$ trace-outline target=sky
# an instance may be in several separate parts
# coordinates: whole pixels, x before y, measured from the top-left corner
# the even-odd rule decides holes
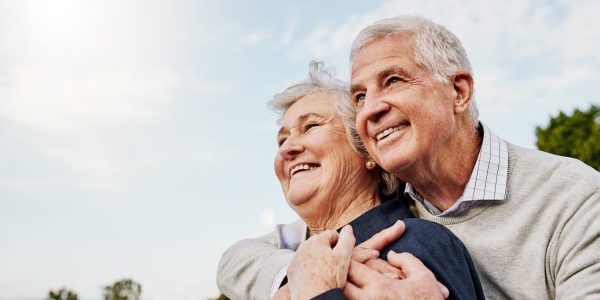
[[[0,199],[0,299],[43,299],[49,290],[65,286],[77,292],[82,300],[101,299],[101,288],[123,278],[132,278],[143,285],[142,299],[205,299],[219,295],[215,280],[218,259],[228,246],[240,239],[262,235],[274,229],[275,224],[293,222],[297,217],[285,202],[273,170],[278,116],[265,106],[272,96],[305,76],[310,59],[319,59],[336,69],[339,79],[349,79],[348,53],[351,42],[360,29],[380,19],[402,14],[423,15],[447,27],[461,39],[474,69],[475,95],[483,121],[502,137],[515,144],[535,148],[535,126],[544,126],[552,115],[600,104],[600,2],[596,0],[414,1],[290,1],[78,0],[16,1],[0,0]]]

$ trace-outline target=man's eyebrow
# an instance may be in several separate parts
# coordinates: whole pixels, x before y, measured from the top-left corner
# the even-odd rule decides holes
[[[407,76],[407,74],[406,70],[402,67],[398,65],[391,65],[382,70],[378,72],[377,76],[378,82],[382,82],[385,78],[393,74],[398,74],[400,75]]]
[[[350,86],[350,95],[354,94],[357,91],[361,89],[362,89],[362,85],[356,84],[354,84]]]
[[[398,65],[391,65],[393,66],[389,66],[382,70],[377,73],[377,81],[380,82],[384,80],[387,77],[393,74],[397,74],[405,76],[409,76],[406,70],[402,67]],[[349,90],[351,95],[353,94],[359,90],[363,89],[363,85],[359,84],[354,84],[352,85],[351,85]]]

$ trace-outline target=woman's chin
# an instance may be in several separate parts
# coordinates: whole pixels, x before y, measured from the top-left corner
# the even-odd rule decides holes
[[[310,213],[318,210],[318,205],[319,201],[316,199],[314,199],[314,193],[306,193],[306,191],[301,191],[304,193],[288,193],[287,201],[290,207],[300,215]]]

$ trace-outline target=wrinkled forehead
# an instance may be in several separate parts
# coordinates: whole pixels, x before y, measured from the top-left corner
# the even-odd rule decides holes
[[[292,127],[312,117],[334,118],[337,114],[336,108],[335,93],[331,92],[317,92],[305,96],[297,100],[285,111],[281,120],[281,125],[282,129]]]
[[[367,45],[359,51],[352,63],[351,70],[351,81],[350,79],[351,90],[363,85],[373,80],[380,79],[393,71],[395,72],[408,74],[412,72],[417,72],[421,69],[414,59],[412,43],[405,43],[406,38],[389,37],[377,40]]]
[[[351,75],[354,75],[355,72],[366,64],[372,63],[372,61],[387,57],[404,57],[410,60],[414,60],[414,38],[415,34],[407,32],[408,33],[402,33],[390,35],[374,39],[366,43],[357,51],[355,56],[351,59]]]

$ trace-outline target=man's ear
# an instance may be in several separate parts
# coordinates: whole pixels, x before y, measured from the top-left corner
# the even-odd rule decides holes
[[[473,78],[470,73],[465,71],[457,72],[452,79],[454,91],[454,110],[455,114],[461,114],[467,111],[470,104],[472,100],[473,92]]]

